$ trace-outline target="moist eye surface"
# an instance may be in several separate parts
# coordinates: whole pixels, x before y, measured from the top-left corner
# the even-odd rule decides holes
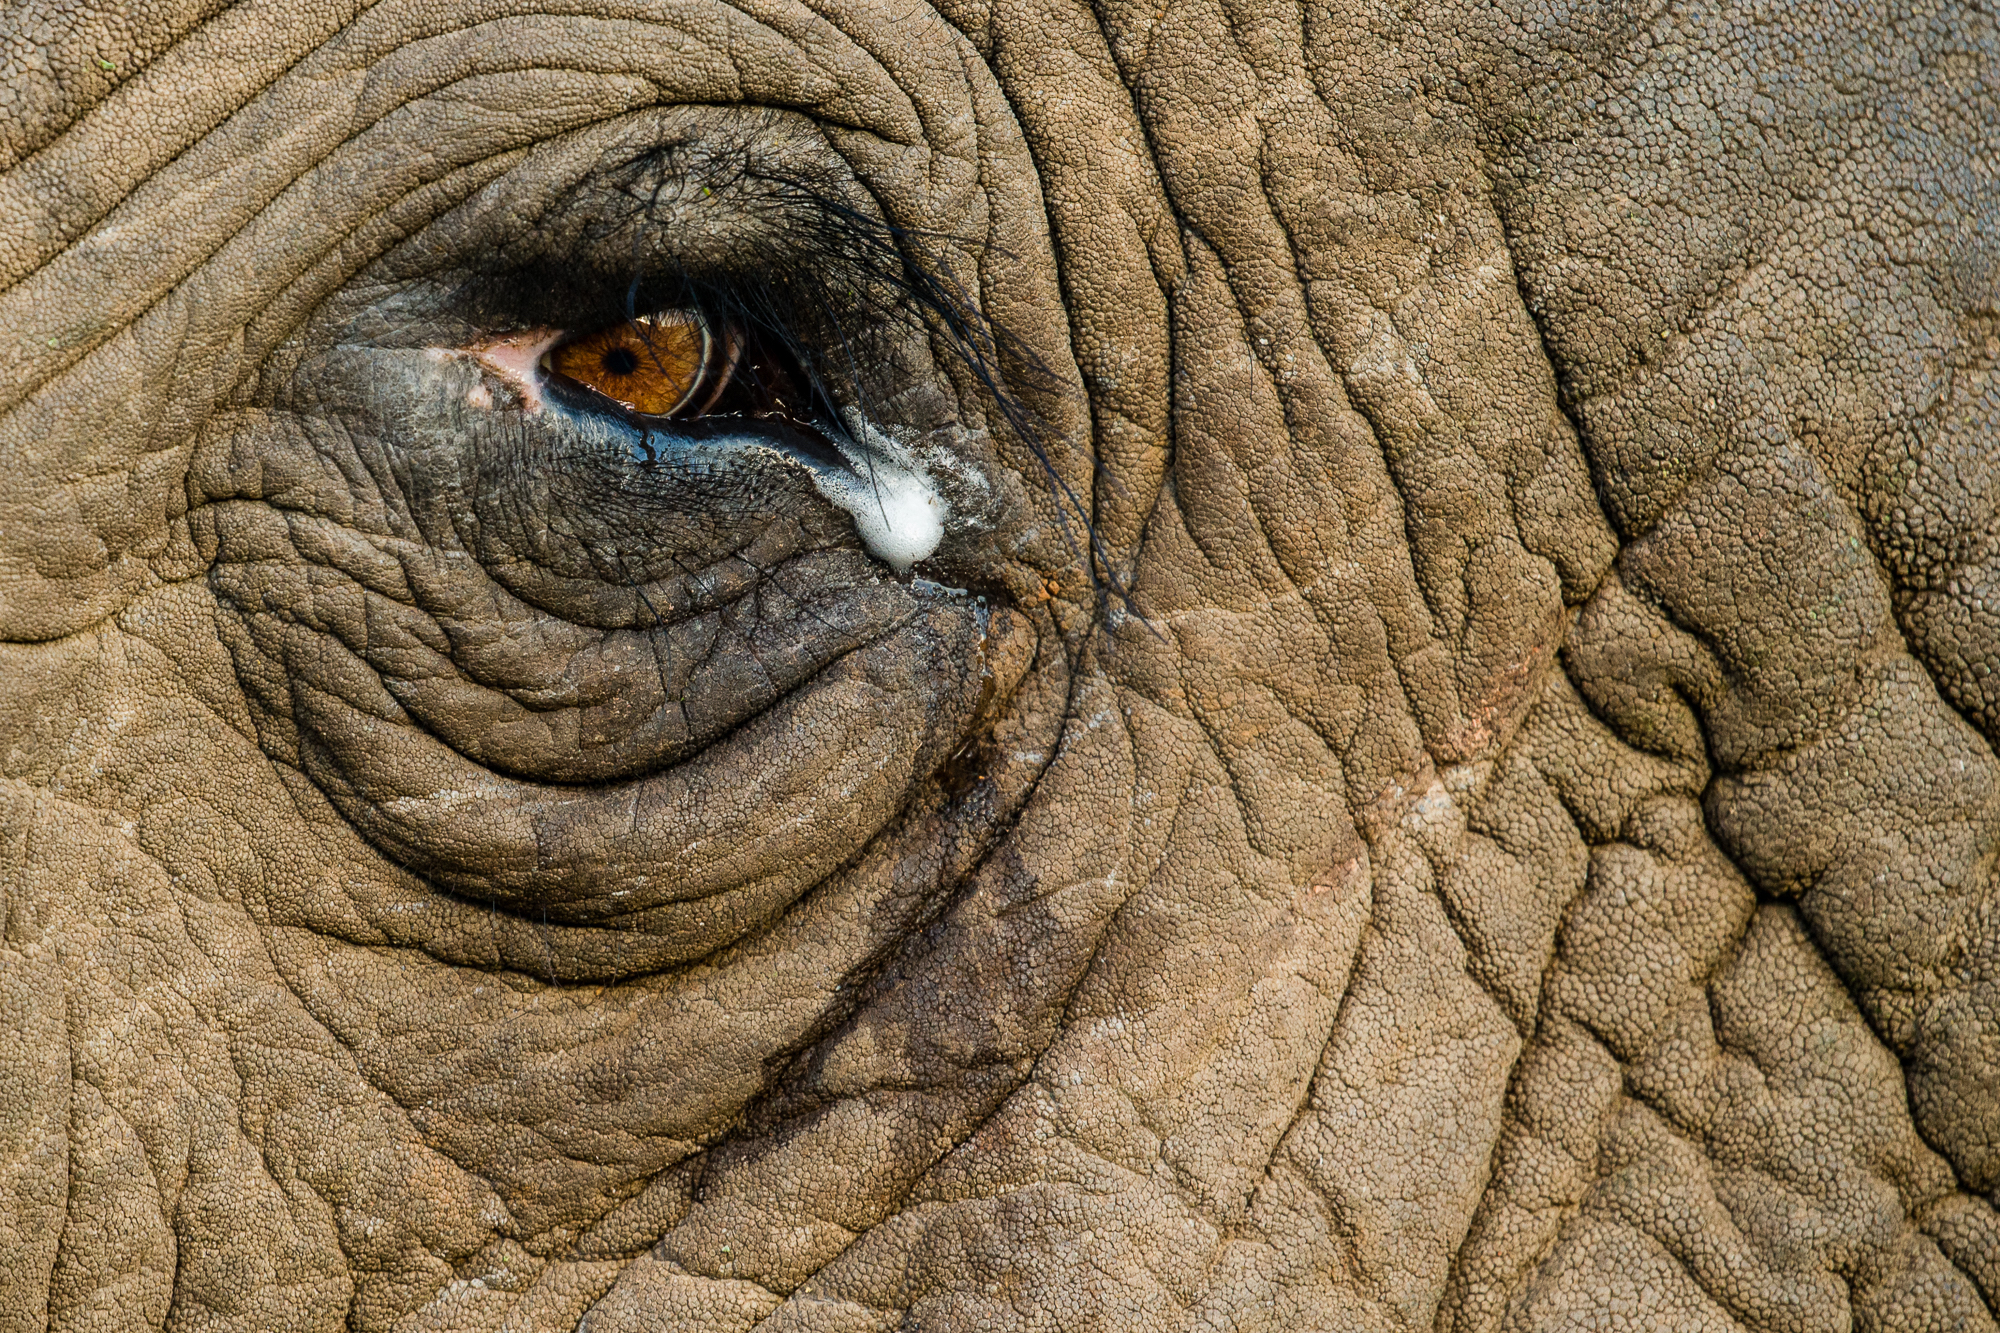
[[[688,410],[698,415],[726,387],[741,340],[732,337],[718,339],[700,312],[670,311],[635,318],[563,343],[545,356],[547,370],[639,414],[668,417]]]
[[[775,337],[736,319],[710,316],[698,309],[672,309],[621,321],[592,331],[551,333],[560,340],[539,358],[535,369],[580,407],[614,408],[623,416],[687,422],[708,417],[776,420],[822,434],[840,415],[813,384],[782,335]],[[502,371],[519,378],[520,368],[507,366]]]

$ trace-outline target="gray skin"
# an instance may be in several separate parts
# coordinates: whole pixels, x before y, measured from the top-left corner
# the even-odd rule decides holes
[[[0,1330],[624,1330],[1994,1329],[2000,1297],[2000,37],[1991,6],[1405,6],[924,0],[459,0],[98,7],[25,0],[0,25]],[[639,275],[777,275],[809,351],[855,335],[833,395],[939,480],[944,539],[909,578],[876,559],[818,481],[852,463],[759,436],[654,444],[606,413],[525,394],[464,350],[530,327],[574,327]],[[1012,405],[825,236],[846,209],[976,313]]]

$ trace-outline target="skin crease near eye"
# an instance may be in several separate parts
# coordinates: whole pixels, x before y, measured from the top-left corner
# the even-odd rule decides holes
[[[1359,6],[1345,0],[1127,6],[868,0],[126,6],[23,0],[0,30],[0,1330],[712,1333],[1534,1333],[1581,1329],[2000,1331],[2000,175],[2000,17],[1982,5]]]

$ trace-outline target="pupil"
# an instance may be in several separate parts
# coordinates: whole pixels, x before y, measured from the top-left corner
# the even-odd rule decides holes
[[[639,363],[637,355],[631,350],[626,348],[614,348],[606,351],[602,359],[602,366],[606,372],[616,375],[629,375],[637,369]]]

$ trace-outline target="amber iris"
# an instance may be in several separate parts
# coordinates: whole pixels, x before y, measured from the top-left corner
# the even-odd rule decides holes
[[[629,321],[559,346],[548,354],[549,369],[640,414],[666,416],[684,407],[702,381],[714,342],[703,321],[694,316],[660,315]]]

